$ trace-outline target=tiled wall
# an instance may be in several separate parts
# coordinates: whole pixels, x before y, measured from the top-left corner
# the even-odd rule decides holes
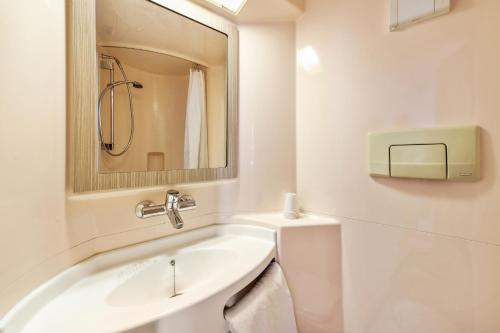
[[[346,218],[343,226],[345,331],[349,333],[426,332],[500,332],[500,321],[497,315],[500,303],[498,256],[500,241],[500,191],[497,160],[500,153],[500,22],[500,2],[493,0],[453,0],[450,14],[395,32],[389,32],[389,1],[337,0],[311,0],[306,2],[306,12],[297,25],[297,48],[302,65],[297,73],[297,158],[298,190],[305,210]],[[366,136],[369,131],[397,128],[469,125],[482,126],[482,180],[475,183],[460,183],[370,178],[367,173]]]

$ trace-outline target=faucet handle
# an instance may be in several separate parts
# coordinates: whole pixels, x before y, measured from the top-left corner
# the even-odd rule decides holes
[[[176,190],[168,190],[167,193],[166,198],[166,202],[173,202],[177,201],[180,196],[180,192]]]
[[[167,214],[166,213],[166,206],[162,204],[163,205],[156,205],[151,201],[147,200],[141,202],[137,204],[135,209],[135,213],[137,217],[143,219],[151,217],[159,216]]]
[[[194,199],[191,195],[183,195],[179,198],[178,203],[178,210],[180,211],[184,211],[196,209],[197,205],[196,206],[196,202]]]
[[[166,196],[165,205],[167,208],[168,209],[172,210],[172,209],[176,210],[177,208],[180,195],[180,192],[176,190],[168,190]]]

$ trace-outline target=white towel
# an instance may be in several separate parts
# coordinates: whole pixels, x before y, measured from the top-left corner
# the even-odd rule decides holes
[[[273,262],[268,268],[253,288],[234,306],[226,310],[225,318],[227,319],[231,333],[297,333],[295,318],[292,299],[285,278],[279,265]]]

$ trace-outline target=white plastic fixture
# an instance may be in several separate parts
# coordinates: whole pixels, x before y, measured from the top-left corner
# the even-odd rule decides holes
[[[242,9],[245,4],[247,0],[205,0],[223,9],[225,9],[231,12],[236,15]]]
[[[376,176],[400,178],[411,178],[445,180],[476,181],[480,179],[480,138],[480,131],[478,126],[469,126],[467,127],[439,128],[377,132],[368,134],[369,152],[369,172],[371,176]]]
[[[391,15],[390,30],[393,31],[397,30],[409,25],[413,24],[448,13],[450,10],[450,0],[391,0]]]

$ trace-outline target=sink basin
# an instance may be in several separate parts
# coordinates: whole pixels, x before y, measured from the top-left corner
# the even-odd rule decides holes
[[[275,257],[275,231],[266,228],[241,225],[215,225],[97,255],[63,272],[34,291],[9,312],[0,322],[0,333],[37,333],[48,332],[52,333],[125,332],[132,333],[167,332],[184,333],[207,332],[227,332],[223,312],[226,302],[256,278]],[[170,263],[175,259],[175,296],[174,291],[174,268]]]
[[[191,292],[196,292],[196,288],[198,288],[212,284],[223,275],[226,269],[231,269],[231,265],[238,257],[236,253],[228,250],[214,249],[203,249],[194,251],[181,251],[175,254],[158,256],[144,261],[139,264],[128,265],[121,274],[123,281],[111,291],[107,298],[107,303],[113,306],[137,306],[158,301]],[[174,271],[171,260],[175,260],[175,293],[174,290]]]

